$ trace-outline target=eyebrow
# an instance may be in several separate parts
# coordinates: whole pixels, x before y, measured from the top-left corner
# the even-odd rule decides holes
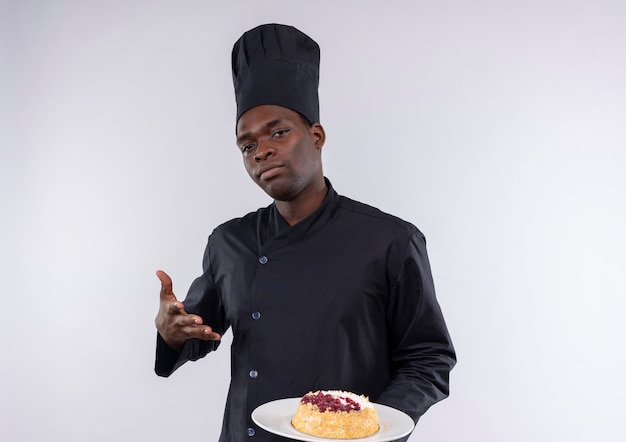
[[[288,120],[284,118],[278,118],[267,122],[262,125],[258,132],[263,132],[273,127],[282,122]],[[241,143],[242,141],[251,137],[253,132],[249,131],[242,134],[237,137],[237,143]]]

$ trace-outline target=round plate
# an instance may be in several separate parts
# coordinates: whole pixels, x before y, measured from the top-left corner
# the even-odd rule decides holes
[[[328,442],[332,440],[347,440],[345,439],[331,439],[313,436],[299,432],[292,426],[291,421],[301,398],[289,398],[269,402],[258,407],[252,412],[251,418],[258,426],[267,431],[280,436],[301,441],[314,442]],[[380,404],[373,404],[377,411],[380,428],[378,432],[370,436],[350,440],[357,440],[361,442],[385,442],[398,439],[410,434],[414,427],[414,422],[408,415],[396,409]]]

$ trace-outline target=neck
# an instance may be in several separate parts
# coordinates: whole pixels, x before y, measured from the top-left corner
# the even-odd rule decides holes
[[[324,179],[322,178],[321,182],[317,185],[309,190],[306,195],[300,195],[293,200],[287,201],[283,201],[275,200],[275,205],[283,219],[291,226],[295,225],[316,211],[322,204],[328,192]]]

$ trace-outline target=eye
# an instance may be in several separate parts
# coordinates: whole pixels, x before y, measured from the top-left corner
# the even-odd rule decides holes
[[[254,148],[254,144],[252,143],[246,143],[241,146],[240,149],[242,153],[245,153]]]
[[[276,138],[277,137],[281,137],[287,134],[290,130],[291,129],[280,129],[276,131],[275,131],[272,136]]]

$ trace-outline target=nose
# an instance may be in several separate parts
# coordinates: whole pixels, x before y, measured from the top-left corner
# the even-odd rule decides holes
[[[259,142],[255,153],[254,158],[256,162],[260,162],[265,160],[275,154],[275,149],[270,143],[266,142]]]

